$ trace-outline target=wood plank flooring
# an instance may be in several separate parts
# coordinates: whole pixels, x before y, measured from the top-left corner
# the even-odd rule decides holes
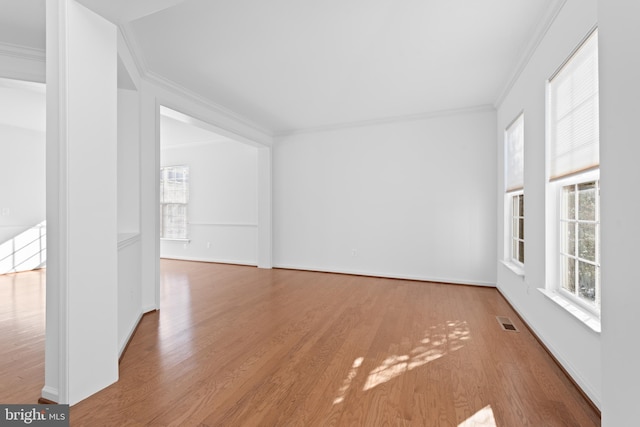
[[[44,340],[45,318],[45,269],[26,272],[0,275],[0,403],[6,404],[31,403],[36,403],[41,394],[44,383]]]
[[[583,427],[600,425],[599,417],[529,332],[495,289],[287,270],[262,270],[250,267],[165,260],[161,262],[161,311],[145,316],[120,365],[120,381],[71,408],[71,426],[399,426],[578,426]],[[509,316],[521,332],[503,332],[494,316]],[[6,353],[2,353],[2,385],[5,379]],[[0,400],[3,404],[9,388],[0,388]],[[3,313],[0,336],[5,337],[5,317]],[[40,377],[36,397],[43,384]]]

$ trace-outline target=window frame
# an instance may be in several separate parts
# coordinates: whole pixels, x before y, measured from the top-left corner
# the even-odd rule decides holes
[[[509,205],[508,212],[509,246],[508,251],[508,261],[513,263],[520,268],[524,268],[525,259],[524,254],[526,253],[525,248],[524,230],[525,226],[524,222],[525,218],[524,211],[525,211],[524,202],[525,204],[524,190],[520,189],[506,193],[506,202]],[[520,260],[520,254],[519,247],[521,247],[514,242],[522,243],[522,260]],[[516,203],[515,199],[522,197],[522,209],[520,212],[520,202]],[[520,233],[520,226],[516,227],[516,223],[519,223],[522,219],[522,233]],[[515,209],[517,205],[519,210],[516,215]]]
[[[506,265],[510,267],[517,275],[524,275],[525,250],[524,229],[524,209],[524,130],[525,124],[524,111],[520,111],[510,123],[505,127],[504,134],[504,179],[505,195],[504,199],[505,229],[506,238],[504,239],[505,245],[504,256]],[[519,179],[516,184],[510,182],[509,176],[511,175],[510,167],[513,163],[508,155],[513,154],[513,152],[510,148],[510,136],[517,127],[521,128],[519,145],[521,150],[520,154],[522,158],[519,166],[523,169],[520,172],[521,182]],[[523,224],[521,233],[515,227],[514,198],[522,197],[523,201],[523,207],[522,212],[518,212],[517,218],[522,218]],[[519,252],[513,243],[517,240],[522,242],[523,252],[522,262],[518,257]]]
[[[190,169],[188,165],[169,165],[160,167],[159,221],[160,229],[160,240],[189,241],[188,215],[190,176]],[[163,199],[165,192],[164,188],[165,184],[165,170],[177,170],[181,169],[180,173],[186,176],[182,197],[183,201],[172,201],[168,202]],[[169,208],[175,208],[180,207],[184,212],[181,230],[182,232],[177,235],[167,236],[165,224],[165,210]]]
[[[547,280],[546,289],[542,292],[595,331],[600,332],[601,289],[600,258],[601,243],[600,222],[600,177],[599,162],[559,173],[552,170],[554,147],[553,119],[556,100],[552,99],[553,81],[568,66],[584,45],[594,37],[598,37],[597,30],[595,26],[576,47],[546,82],[546,153],[547,183],[546,187],[548,204],[546,221],[547,245]],[[579,283],[575,283],[575,293],[571,292],[563,288],[563,258],[562,249],[565,236],[563,229],[563,196],[563,189],[567,186],[588,183],[597,181],[596,208],[597,228],[595,246],[596,282],[595,286],[596,294],[593,304],[578,296]],[[575,234],[575,248],[579,247],[579,236]],[[599,150],[599,141],[596,142]],[[597,119],[599,124],[599,113]]]
[[[556,235],[554,253],[555,253],[554,284],[555,282],[554,290],[569,301],[599,318],[600,314],[601,290],[600,258],[601,254],[600,211],[600,178],[599,169],[596,169],[555,180],[550,183],[555,194],[556,210],[555,218]],[[588,302],[577,295],[578,287],[578,283],[575,283],[576,293],[571,293],[563,287],[564,279],[562,266],[563,248],[564,237],[562,223],[569,220],[563,218],[563,189],[568,186],[575,186],[596,181],[596,200],[595,215],[596,219],[592,222],[596,224],[595,260],[593,263],[596,267],[596,281],[595,285],[596,295],[593,303]],[[579,247],[579,237],[577,233],[575,235],[575,246]],[[580,220],[577,218],[574,223],[579,224]],[[579,254],[576,253],[576,256],[579,260]],[[588,259],[584,261],[591,263]],[[576,206],[578,201],[576,196]],[[576,210],[576,219],[578,215]]]

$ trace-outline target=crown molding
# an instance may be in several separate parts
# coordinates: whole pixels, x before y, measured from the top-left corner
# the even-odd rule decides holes
[[[546,14],[542,17],[537,26],[533,36],[527,44],[515,68],[504,86],[498,95],[493,105],[497,110],[501,105],[514,86],[536,51],[568,0],[555,0],[554,4],[548,9]]]
[[[8,56],[32,61],[45,62],[45,50],[23,46],[0,42],[0,55]]]
[[[494,106],[490,104],[452,109],[434,111],[430,112],[366,120],[340,123],[321,126],[297,129],[284,130],[274,133],[274,137],[284,137],[302,134],[328,132],[353,128],[379,125],[422,120],[450,116],[488,112],[495,112]]]
[[[171,80],[148,69],[144,76],[149,82],[158,86],[170,92],[187,97],[193,101],[213,111],[217,114],[254,130],[270,137],[273,137],[273,132],[226,108],[210,100],[210,99],[200,95],[182,86]]]
[[[166,150],[177,149],[194,148],[204,146],[208,146],[220,143],[223,143],[233,141],[228,138],[222,138],[220,139],[214,139],[202,141],[197,141],[184,143],[180,143],[172,145],[165,145],[160,147],[162,151]]]
[[[119,24],[118,27],[120,33],[137,69],[138,73],[141,78],[145,76],[148,69],[148,66],[141,48],[137,42],[137,40],[133,34],[133,30],[130,23]]]
[[[238,123],[260,133],[271,139],[273,135],[272,131],[263,127],[244,117],[206,98],[151,70],[144,56],[143,50],[137,42],[131,23],[119,24],[120,31],[139,72],[141,79],[179,96],[183,96],[223,117]]]

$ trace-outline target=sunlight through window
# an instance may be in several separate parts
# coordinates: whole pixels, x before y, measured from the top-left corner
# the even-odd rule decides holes
[[[496,424],[494,416],[491,405],[487,405],[472,416],[458,425],[458,427],[496,427]]]
[[[394,378],[399,376],[405,372],[417,368],[441,357],[450,352],[456,351],[464,346],[464,342],[470,339],[470,332],[466,321],[448,321],[448,322],[431,327],[417,346],[407,354],[401,355],[391,355],[384,360],[381,365],[371,371],[364,386],[363,391],[369,390]]]
[[[334,400],[333,405],[338,404],[344,401],[344,397],[351,383],[355,377],[358,369],[361,365],[363,361],[363,357],[358,357],[360,358],[355,359],[353,365],[344,381],[342,386],[338,392],[338,397]]]

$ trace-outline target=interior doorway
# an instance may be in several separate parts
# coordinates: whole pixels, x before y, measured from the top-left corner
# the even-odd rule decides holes
[[[165,258],[257,266],[258,262],[258,148],[235,140],[216,131],[213,126],[166,107],[160,107],[160,229],[161,236],[160,257]]]

